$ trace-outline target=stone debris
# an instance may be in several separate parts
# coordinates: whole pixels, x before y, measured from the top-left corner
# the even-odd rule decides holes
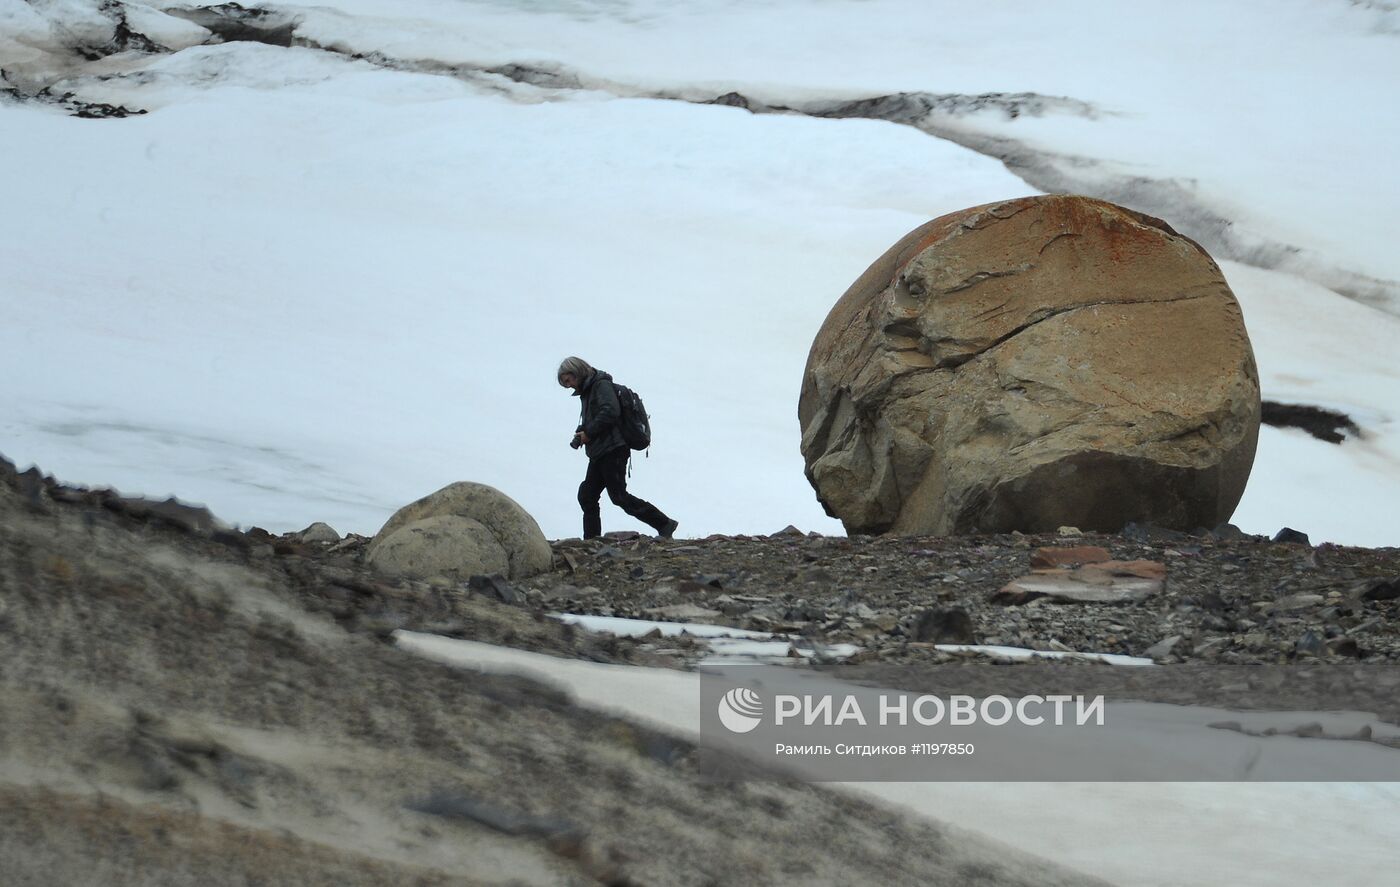
[[[992,596],[995,603],[1022,604],[1044,597],[1063,603],[1113,603],[1140,602],[1162,591],[1167,577],[1165,564],[1149,561],[1109,561],[1087,564],[1075,569],[1048,569],[1036,570],[1005,585]]]
[[[1057,568],[1070,566],[1104,562],[1112,559],[1112,555],[1104,548],[1095,546],[1078,546],[1076,547],[1045,547],[1037,549],[1031,556],[1029,565],[1033,568]]]
[[[977,638],[970,615],[964,608],[936,608],[928,610],[918,616],[912,627],[911,636],[914,641],[938,644],[977,644]]]
[[[687,604],[654,608],[644,611],[646,616],[653,619],[676,622],[707,622],[720,619],[724,614],[720,611]]]
[[[1311,544],[1307,534],[1288,527],[1284,527],[1275,534],[1271,541],[1276,543],[1295,544],[1307,546]]]
[[[1296,593],[1271,603],[1262,602],[1259,608],[1272,613],[1286,613],[1309,609],[1325,602],[1326,598],[1321,595],[1308,593]]]
[[[1368,601],[1388,601],[1400,598],[1400,575],[1385,579],[1374,578],[1359,583],[1352,588],[1350,592],[1353,597]]]
[[[1145,658],[1149,658],[1158,661],[1160,661],[1168,658],[1174,649],[1183,639],[1182,635],[1174,635],[1160,641],[1149,648],[1142,654]]]
[[[1317,656],[1324,652],[1327,647],[1325,640],[1322,635],[1315,631],[1307,629],[1295,644],[1295,653],[1300,656]]]
[[[315,522],[295,535],[305,544],[320,544],[331,545],[341,542],[341,535],[325,522]]]
[[[1400,738],[1392,736],[1377,736],[1373,728],[1368,724],[1362,726],[1353,732],[1328,732],[1321,722],[1310,722],[1290,728],[1269,727],[1256,729],[1247,728],[1238,721],[1221,721],[1208,724],[1210,728],[1225,730],[1251,736],[1264,738],[1276,736],[1347,741],[1371,742],[1391,748],[1400,749]]]
[[[480,594],[486,595],[507,604],[514,604],[522,602],[521,596],[502,576],[498,575],[475,575],[469,578],[468,585],[472,590]]]
[[[1181,636],[1166,661],[1229,664],[1292,662],[1301,631],[1313,625],[1328,644],[1320,657],[1341,661],[1360,655],[1364,662],[1400,661],[1400,619],[1380,617],[1400,604],[1364,596],[1387,593],[1395,556],[1383,550],[1281,546],[1257,535],[1225,540],[1208,531],[1195,535],[1137,525],[1132,535],[1090,533],[1074,540],[1074,546],[1107,551],[1111,561],[1048,570],[1050,577],[1077,574],[1068,591],[1082,600],[1063,604],[1047,594],[1015,594],[1019,607],[993,599],[996,592],[1019,579],[1047,575],[1026,566],[1037,549],[1070,550],[1058,534],[932,537],[719,536],[682,545],[641,547],[642,540],[609,547],[567,539],[553,545],[577,558],[577,572],[561,570],[516,584],[528,594],[532,587],[556,611],[646,619],[659,608],[688,605],[719,613],[696,621],[860,646],[856,659],[864,663],[946,662],[937,642],[1012,645],[1036,650],[1085,651],[1137,656],[1167,638]],[[616,647],[620,657],[672,656],[684,666],[704,656],[703,650],[675,653],[673,643]],[[1324,602],[1292,611],[1272,611],[1273,604],[1294,594],[1322,595]],[[722,576],[722,588],[695,580]],[[631,575],[638,564],[646,569],[641,579]]]

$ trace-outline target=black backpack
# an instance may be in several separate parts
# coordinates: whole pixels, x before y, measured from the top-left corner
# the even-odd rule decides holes
[[[648,415],[641,399],[636,392],[625,386],[613,382],[614,388],[621,407],[621,413],[618,424],[619,429],[626,444],[633,450],[647,450],[651,442],[651,430]]]

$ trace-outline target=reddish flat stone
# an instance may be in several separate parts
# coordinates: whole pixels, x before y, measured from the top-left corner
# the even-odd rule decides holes
[[[1074,569],[1040,569],[1012,581],[992,595],[992,602],[1008,604],[1022,604],[1043,596],[1062,603],[1124,603],[1141,601],[1163,590],[1166,576],[1166,566],[1156,562],[1140,560],[1136,561],[1108,561],[1090,564]]]
[[[1093,546],[1077,546],[1075,547],[1042,547],[1033,552],[1030,559],[1030,567],[1035,568],[1054,568],[1075,565],[1097,563],[1111,560],[1111,555],[1105,548]]]
[[[1167,573],[1166,566],[1162,563],[1145,560],[1123,561],[1112,560],[1087,565],[1074,572],[1088,574],[1102,573],[1115,577],[1137,577],[1149,579],[1165,580]]]

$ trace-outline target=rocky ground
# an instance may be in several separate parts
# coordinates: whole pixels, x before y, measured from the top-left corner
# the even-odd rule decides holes
[[[555,544],[558,571],[517,585],[531,604],[570,612],[722,623],[747,629],[781,632],[825,643],[851,642],[864,647],[863,661],[947,661],[931,643],[993,644],[1151,656],[1167,663],[1286,664],[1304,658],[1400,662],[1400,551],[1282,543],[1236,534],[1231,539],[1142,528],[1115,535],[846,538],[807,536],[793,530],[767,537],[725,537],[671,542],[640,537],[592,543],[569,539]],[[1168,575],[1163,591],[1139,602],[1058,605],[1045,598],[1018,605],[998,602],[995,592],[1032,570],[1031,556],[1040,547],[1080,551],[1092,546],[1104,548],[1116,561],[1158,561]]]
[[[523,606],[549,611],[721,624],[790,636],[796,649],[816,653],[793,661],[799,667],[827,667],[849,677],[915,690],[962,687],[969,692],[1106,692],[1116,697],[1261,709],[1363,710],[1400,724],[1400,550],[1350,548],[1247,536],[1230,527],[1198,535],[1131,526],[1124,533],[958,537],[821,537],[789,529],[771,536],[668,541],[622,533],[600,543],[569,539],[555,543],[557,571],[517,585]],[[1032,573],[1037,552],[1068,555],[1073,565],[1096,547],[1118,562],[1155,564],[1166,577],[1159,590],[1142,599],[1100,603],[1057,603],[1053,598],[1003,594],[1009,583]],[[1080,660],[1027,662],[938,648],[952,644],[1006,645],[1045,651],[1111,653],[1154,659],[1165,668],[1127,668]],[[670,656],[682,667],[704,655],[703,641],[678,648],[674,637],[618,640],[609,653],[630,662]],[[823,649],[836,644],[855,644],[861,652],[839,663],[823,661]]]
[[[0,459],[0,856],[6,885],[102,884],[846,884],[850,883],[1048,885],[1099,883],[932,821],[914,819],[843,794],[762,776],[737,784],[706,779],[706,754],[686,741],[576,706],[560,692],[529,680],[461,671],[411,655],[386,642],[394,626],[435,629],[565,654],[611,656],[604,644],[569,631],[526,603],[510,604],[472,589],[384,582],[358,563],[359,542],[310,544],[222,527],[201,510],[63,487],[32,472],[20,475]]]
[[[828,538],[789,529],[771,536],[660,540],[629,533],[554,543],[554,570],[516,584],[484,576],[467,583],[387,580],[362,563],[366,538],[227,529],[202,510],[65,486],[0,461],[0,852],[15,884],[93,881],[176,884],[265,880],[313,883],[607,883],[614,884],[835,882],[1065,884],[1085,881],[929,823],[911,821],[840,794],[776,781],[719,787],[703,778],[704,754],[687,742],[576,707],[558,692],[521,679],[462,673],[394,650],[393,631],[406,628],[598,661],[690,668],[706,655],[705,641],[687,636],[616,638],[565,626],[551,615],[563,612],[714,623],[773,633],[793,645],[792,665],[908,689],[1083,692],[1256,708],[1361,709],[1400,724],[1400,558],[1397,552],[1278,542],[1223,531],[1195,536],[1137,527],[1121,534],[923,538]],[[1054,596],[1000,592],[1040,562],[1094,560],[1093,548],[1163,582],[1118,603],[1054,603]],[[1128,668],[1083,661],[1012,663],[938,648],[953,642],[1152,656],[1162,668]],[[843,663],[826,654],[836,643],[861,648]],[[1095,596],[1118,588],[1114,579],[1090,586]]]

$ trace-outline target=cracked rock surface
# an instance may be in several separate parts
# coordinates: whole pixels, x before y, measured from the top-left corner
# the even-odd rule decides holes
[[[1110,531],[1137,520],[1186,531],[1227,521],[1243,492],[1253,460],[1260,417],[1258,374],[1240,308],[1216,264],[1202,248],[1158,220],[1096,199],[1048,195],[985,205],[935,219],[912,232],[879,258],[836,304],[813,341],[798,405],[806,472],[825,508],[853,533],[933,534],[1053,530],[1062,525]]]

